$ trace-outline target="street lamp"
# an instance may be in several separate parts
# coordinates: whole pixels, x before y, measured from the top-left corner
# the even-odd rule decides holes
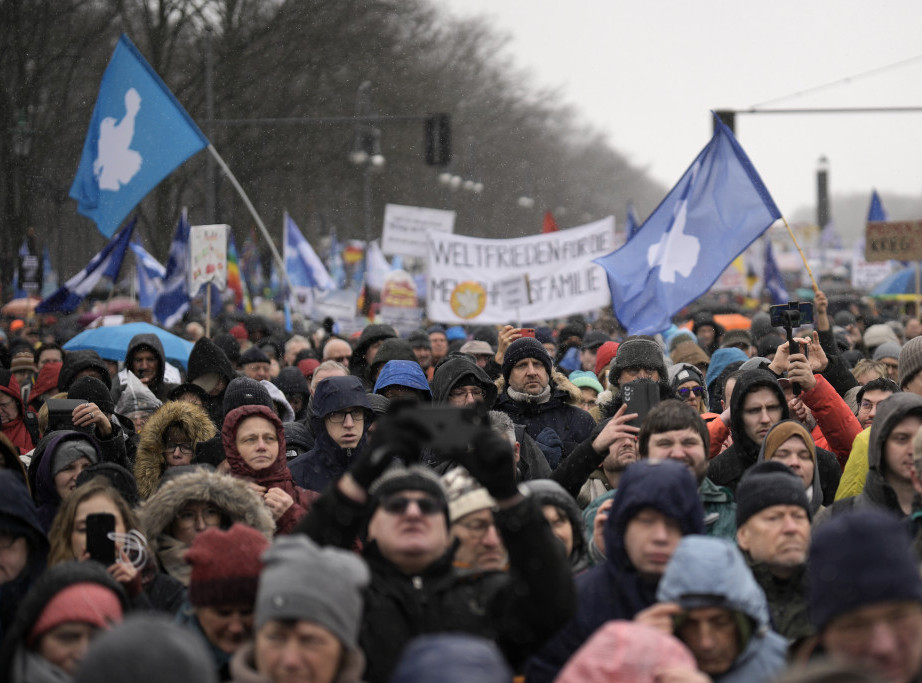
[[[368,274],[368,254],[372,233],[372,207],[371,174],[383,169],[386,160],[381,151],[380,143],[381,131],[372,125],[369,119],[371,109],[370,98],[371,81],[363,81],[357,89],[355,112],[356,127],[353,147],[349,154],[350,162],[363,168],[363,204],[365,245],[365,273]],[[366,295],[366,306],[370,300]]]

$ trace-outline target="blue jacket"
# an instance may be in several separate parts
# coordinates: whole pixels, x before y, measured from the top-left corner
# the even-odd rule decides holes
[[[638,612],[655,603],[657,585],[646,580],[638,574],[630,562],[623,541],[626,526],[643,508],[652,507],[678,522],[683,534],[704,534],[703,508],[697,492],[697,483],[686,466],[671,460],[655,463],[643,460],[629,466],[623,475],[605,526],[606,562],[576,577],[578,595],[578,614],[546,644],[529,662],[526,677],[529,682],[553,681],[565,663],[602,624],[613,619],[631,620]]]
[[[661,602],[676,602],[688,609],[717,606],[743,613],[750,618],[755,625],[747,643],[728,671],[713,680],[720,683],[756,683],[773,680],[786,666],[787,641],[771,629],[768,605],[764,593],[755,580],[742,554],[734,543],[723,539],[699,536],[688,536],[681,541],[666,569],[657,591],[657,600]]]

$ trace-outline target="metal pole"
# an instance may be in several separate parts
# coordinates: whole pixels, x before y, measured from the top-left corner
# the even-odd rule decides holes
[[[205,99],[206,109],[205,132],[206,136],[210,142],[214,140],[214,71],[212,37],[212,30],[211,26],[206,26],[205,45]],[[216,174],[215,159],[210,155],[206,155],[205,187],[207,223],[212,224],[216,223]]]

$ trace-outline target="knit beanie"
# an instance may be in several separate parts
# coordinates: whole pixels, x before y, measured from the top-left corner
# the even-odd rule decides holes
[[[446,473],[441,479],[447,493],[450,522],[454,523],[469,514],[486,509],[492,509],[496,506],[496,502],[479,482],[473,478],[465,468],[459,466]]]
[[[239,360],[239,364],[241,367],[251,363],[270,363],[269,356],[261,349],[259,347],[253,346],[241,355]]]
[[[457,326],[452,326],[446,329],[445,333],[448,341],[463,340],[467,340],[467,334],[462,326],[456,325]]]
[[[739,345],[752,346],[752,336],[748,330],[738,329],[734,329],[726,332],[721,339],[721,348],[732,347],[738,347]]]
[[[752,316],[750,328],[751,336],[754,343],[757,343],[759,339],[768,334],[774,332],[774,328],[771,324],[770,314],[763,311],[759,311]]]
[[[639,337],[630,337],[620,344],[609,374],[609,384],[616,385],[622,371],[629,368],[641,368],[658,371],[661,380],[665,380],[667,373],[664,356],[659,344],[651,339]]]
[[[297,368],[302,374],[306,381],[312,380],[313,374],[321,362],[312,358],[307,358],[297,362]]]
[[[696,365],[700,363],[709,363],[710,358],[706,352],[694,341],[689,340],[678,343],[670,354],[671,360],[675,363],[687,363],[692,365]]]
[[[821,633],[834,619],[863,607],[889,602],[900,601],[922,602],[922,584],[917,563],[910,547],[912,539],[900,520],[889,513],[870,507],[857,508],[833,517],[814,531],[808,558],[808,612],[816,632]]]
[[[876,348],[873,354],[872,359],[876,361],[885,358],[898,358],[900,354],[901,348],[899,344],[894,342],[885,342]]]
[[[507,383],[512,369],[517,363],[526,358],[533,358],[542,363],[549,377],[552,372],[552,363],[551,358],[544,346],[534,337],[521,337],[510,344],[505,353],[502,366],[502,376]]]
[[[587,333],[583,339],[581,347],[583,349],[598,349],[601,345],[610,340],[609,336],[600,330],[592,330]]]
[[[802,507],[806,512],[808,517],[812,517],[810,505],[803,482],[792,470],[782,463],[769,461],[755,464],[745,473],[737,487],[736,498],[737,502],[736,515],[737,528],[741,526],[754,515],[769,507],[779,505],[794,505]]]
[[[52,476],[55,476],[77,460],[81,458],[87,458],[91,464],[97,463],[99,459],[99,455],[97,450],[87,436],[87,439],[78,438],[68,439],[59,443],[52,456]]]
[[[13,372],[29,370],[33,373],[37,371],[34,365],[34,353],[27,351],[23,351],[15,354],[12,358],[11,364],[9,369]]]
[[[416,330],[408,336],[407,341],[413,349],[420,348],[431,349],[431,343],[428,334],[422,330]]]
[[[546,326],[540,326],[535,328],[535,338],[543,344],[548,343],[556,345],[552,330]]]
[[[884,343],[890,342],[898,344],[898,340],[893,330],[886,324],[881,323],[870,326],[866,329],[863,336],[863,340],[866,348],[870,349],[874,349]]]
[[[247,377],[236,377],[231,381],[226,389],[223,401],[223,409],[225,416],[233,409],[246,405],[264,405],[272,409],[273,405],[271,397],[267,389],[257,381]]]
[[[28,642],[33,645],[40,636],[57,626],[69,622],[77,622],[89,624],[101,629],[108,629],[111,623],[121,621],[123,614],[122,603],[119,597],[111,590],[97,583],[85,582],[70,585],[57,593],[45,606],[29,633]]]
[[[111,397],[110,391],[98,378],[90,376],[83,376],[73,381],[68,391],[67,398],[84,400],[95,404],[107,415],[111,415],[115,409],[115,405]]]
[[[602,344],[597,351],[595,371],[596,376],[600,377],[602,373],[616,356],[619,346],[619,342],[613,342],[609,341]]]
[[[603,389],[601,384],[594,373],[590,371],[573,371],[568,378],[571,383],[580,388],[586,387],[594,390],[598,393],[602,393]]]
[[[305,394],[309,393],[309,388],[306,379],[299,369],[295,367],[287,367],[282,369],[279,374],[272,382],[277,387],[285,394]]]
[[[372,497],[371,508],[375,510],[383,498],[398,492],[407,490],[424,492],[432,496],[440,502],[448,522],[448,504],[446,491],[438,475],[431,468],[420,465],[413,465],[409,467],[396,463],[390,467],[370,486],[369,493]]]
[[[320,625],[332,632],[349,651],[358,651],[358,636],[362,612],[362,591],[369,583],[370,573],[364,561],[354,553],[336,548],[318,546],[304,534],[279,537],[262,556],[264,567],[259,579],[255,609],[254,630],[258,631],[268,620],[306,620]]]
[[[118,492],[133,509],[139,502],[139,496],[136,479],[133,474],[123,467],[113,462],[103,461],[91,465],[83,469],[78,476],[76,482],[77,487],[97,477],[105,477],[113,488],[115,488]],[[178,468],[168,468],[168,472]]]
[[[922,336],[918,336],[910,340],[901,348],[898,361],[899,369],[899,384],[901,389],[905,389],[906,386],[922,368]]]
[[[768,334],[759,339],[757,346],[757,355],[765,357],[776,352],[778,347],[787,341],[777,334]]]
[[[209,528],[197,535],[183,558],[192,567],[188,589],[188,600],[194,607],[229,605],[235,604],[250,605],[255,604],[258,580],[262,567],[260,556],[270,545],[265,536],[254,528],[241,523],[235,523],[227,530]]]

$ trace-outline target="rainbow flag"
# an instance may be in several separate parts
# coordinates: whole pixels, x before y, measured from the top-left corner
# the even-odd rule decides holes
[[[239,264],[239,256],[235,244],[232,231],[228,231],[229,240],[227,248],[227,285],[234,293],[237,310],[244,310],[247,313],[252,313],[252,304],[246,284],[242,276]]]

